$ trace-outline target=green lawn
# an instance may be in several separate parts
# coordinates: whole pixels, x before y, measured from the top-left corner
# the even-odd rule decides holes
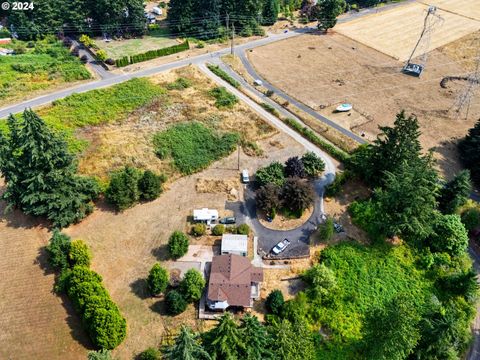
[[[58,84],[88,79],[92,76],[82,63],[75,57],[71,55],[61,42],[51,38],[47,39],[35,42],[28,42],[16,41],[13,43],[5,45],[1,45],[1,47],[17,49],[26,53],[9,56],[0,56],[0,104],[29,95],[36,91],[45,89]]]
[[[102,39],[96,39],[95,44],[100,48],[106,51],[109,58],[116,59],[123,58],[121,57],[135,55],[149,51],[172,46],[179,43],[174,39],[164,36],[160,33],[157,35],[151,32],[150,35],[147,35],[142,38],[123,40],[113,40],[107,43]]]

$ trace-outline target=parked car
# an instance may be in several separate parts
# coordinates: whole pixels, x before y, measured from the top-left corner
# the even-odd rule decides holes
[[[250,179],[249,181],[249,174],[248,170],[244,169],[242,172],[242,182],[246,184],[249,183]]]
[[[335,223],[334,224],[334,229],[337,233],[341,233],[344,232],[343,226],[341,224]]]
[[[291,242],[287,239],[285,238],[284,240],[280,242],[272,249],[272,253],[276,254],[274,255],[278,255],[281,253],[289,246]]]
[[[220,219],[219,223],[222,224],[235,224],[236,222],[236,218],[234,217],[227,217]]]

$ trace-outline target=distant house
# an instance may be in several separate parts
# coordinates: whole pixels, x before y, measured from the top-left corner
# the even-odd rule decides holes
[[[246,235],[227,234],[223,234],[222,238],[221,247],[221,254],[223,255],[232,254],[242,256],[247,256],[248,250],[248,236]]]
[[[205,223],[209,225],[213,222],[217,221],[219,217],[218,211],[212,209],[204,208],[202,209],[195,209],[193,212],[193,220],[196,222],[200,222]]]
[[[252,265],[248,258],[241,256],[231,254],[227,255],[222,255],[214,257],[212,262],[210,275],[208,283],[207,304],[208,308],[215,311],[223,311],[230,307],[243,308],[249,308],[253,306],[253,300],[258,299],[260,294],[260,284],[263,280],[263,269],[255,267]]]

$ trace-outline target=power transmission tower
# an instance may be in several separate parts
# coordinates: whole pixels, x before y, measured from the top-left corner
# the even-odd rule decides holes
[[[465,114],[465,120],[468,120],[471,104],[477,90],[480,86],[480,49],[476,58],[476,64],[475,69],[467,78],[467,83],[463,89],[459,94],[453,106],[453,108],[457,115],[456,114],[457,119],[461,117],[464,112]]]
[[[428,58],[429,50],[430,52],[431,37],[434,29],[438,24],[443,22],[443,18],[436,14],[437,8],[434,6],[430,6],[424,19],[424,22],[421,34],[413,50],[402,71],[407,74],[412,75],[419,77],[425,68]],[[420,54],[419,63],[412,63],[412,59]]]

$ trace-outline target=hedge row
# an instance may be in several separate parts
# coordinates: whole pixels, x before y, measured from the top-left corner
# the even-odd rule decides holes
[[[66,270],[65,289],[77,312],[81,315],[82,321],[92,341],[95,346],[104,349],[113,349],[119,345],[124,339],[126,335],[126,320],[121,314],[117,306],[111,299],[107,291],[103,285],[101,276],[85,266],[74,266],[73,269]]]
[[[89,269],[91,254],[87,245],[81,240],[71,241],[70,237],[59,232],[55,231],[46,249],[49,255],[49,261],[52,266],[61,272],[57,279],[55,288],[57,292],[65,292],[71,300],[76,311],[80,314],[82,322],[94,345],[99,348],[106,349],[112,349],[118,346],[124,339],[126,335],[126,320],[121,314],[117,306],[111,299],[107,291],[103,285],[101,276],[95,272]]]
[[[188,40],[183,43],[178,45],[173,46],[149,51],[145,53],[130,56],[126,56],[116,60],[114,64],[118,67],[123,67],[132,64],[136,63],[150,60],[155,58],[169,55],[181,52],[189,49],[189,44]]]
[[[207,64],[208,69],[214,73],[216,75],[227,82],[228,83],[235,88],[240,88],[240,83],[238,82],[234,79],[217,65],[209,64]]]
[[[298,122],[290,118],[285,118],[287,119],[282,119],[287,125],[301,134],[307,139],[319,147],[327,152],[338,160],[342,162],[347,161],[350,157],[350,155],[344,151],[338,148],[317,136],[313,131],[303,126]]]

